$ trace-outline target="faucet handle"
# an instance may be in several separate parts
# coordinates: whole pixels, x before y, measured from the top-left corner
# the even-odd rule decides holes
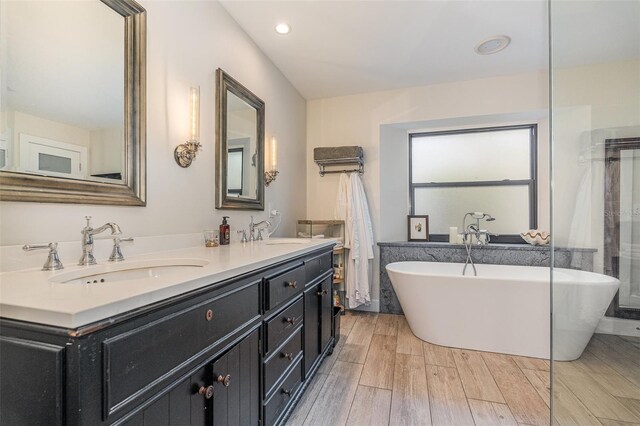
[[[122,238],[116,237],[112,239],[114,243],[113,247],[112,252],[108,260],[108,261],[113,262],[121,261],[125,260],[121,250],[120,243],[123,242],[133,242],[135,239],[130,237],[126,238]]]
[[[87,226],[91,225],[90,224],[90,222],[92,218],[92,216],[85,216],[86,222],[87,222]]]
[[[238,234],[242,234],[241,241],[243,243],[249,242],[248,241],[246,231],[247,230],[238,230],[237,232]]]
[[[50,249],[57,249],[57,243],[49,243],[47,244],[26,244],[21,248],[25,251],[30,251],[49,248]]]
[[[263,240],[262,232],[262,228],[258,228],[258,234],[256,240],[261,241]]]
[[[46,261],[43,266],[42,271],[46,271],[59,270],[64,269],[64,267],[58,256],[57,249],[58,243],[50,243],[48,244],[24,245],[22,249],[25,251],[30,251],[44,249],[49,249],[49,253]]]

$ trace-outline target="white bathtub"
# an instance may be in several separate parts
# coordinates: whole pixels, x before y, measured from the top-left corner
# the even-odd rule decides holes
[[[550,358],[550,268],[537,267],[477,264],[478,277],[472,276],[473,271],[468,267],[466,276],[462,276],[463,265],[455,263],[419,262],[396,262],[385,266],[411,329],[416,336],[423,340],[439,345],[461,348],[542,358]],[[620,282],[615,278],[588,272],[554,268],[554,303],[555,307],[554,360],[571,360],[579,358],[618,288]]]

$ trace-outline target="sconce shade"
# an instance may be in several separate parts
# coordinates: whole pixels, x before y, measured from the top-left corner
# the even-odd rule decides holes
[[[199,87],[195,86],[190,88],[190,112],[191,116],[190,137],[190,141],[199,141],[199,134],[200,102],[199,95],[200,91]]]
[[[189,134],[189,139],[184,143],[177,146],[174,151],[174,160],[183,168],[189,167],[195,158],[200,149],[199,136],[200,101],[199,96],[200,90],[198,86],[193,86],[190,88],[189,101],[190,123]]]
[[[274,135],[271,138],[270,155],[271,165],[267,168],[270,170],[277,170],[277,140]]]
[[[275,136],[272,136],[270,140],[269,155],[269,164],[266,165],[265,178],[265,186],[267,186],[276,179],[278,173],[277,166],[277,140]]]

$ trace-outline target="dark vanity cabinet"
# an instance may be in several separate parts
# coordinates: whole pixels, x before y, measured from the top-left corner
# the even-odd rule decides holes
[[[326,272],[307,277],[307,284],[304,293],[304,313],[305,331],[304,364],[304,378],[308,377],[309,373],[313,370],[320,358],[327,348],[328,344],[332,341],[332,286],[333,268],[329,272],[321,266],[314,268],[317,270]],[[308,262],[307,266],[313,262],[317,262],[321,265],[331,265],[332,260],[331,256],[323,255]]]
[[[0,425],[268,425],[281,424],[291,411],[323,357],[332,349],[331,322],[331,247],[326,247],[309,254],[292,258],[253,272],[77,329],[63,329],[0,318]]]

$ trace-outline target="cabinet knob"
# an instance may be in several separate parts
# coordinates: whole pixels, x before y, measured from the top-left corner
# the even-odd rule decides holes
[[[297,288],[297,281],[293,280],[295,281],[286,281],[285,284],[286,287],[295,288],[293,289]]]
[[[217,382],[220,383],[226,387],[228,387],[230,384],[231,379],[231,375],[228,374],[224,376],[223,375],[219,375],[217,378]]]
[[[208,309],[205,314],[205,317],[207,321],[211,321],[211,320],[213,317],[213,311],[210,309]]]
[[[213,395],[214,391],[213,385],[212,387],[211,385],[206,387],[205,386],[201,386],[198,391],[199,394],[204,396],[206,400],[207,399],[211,399]]]
[[[323,296],[328,294],[328,291],[326,290],[321,290],[323,291],[318,291],[317,294],[319,296]]]
[[[283,357],[287,358],[290,361],[294,360],[293,359],[293,353],[283,353]]]
[[[288,396],[289,397],[291,397],[293,390],[293,389],[288,390],[282,389],[282,393]]]
[[[295,323],[295,317],[286,317],[284,320],[284,322],[288,323],[292,325],[296,324]]]

